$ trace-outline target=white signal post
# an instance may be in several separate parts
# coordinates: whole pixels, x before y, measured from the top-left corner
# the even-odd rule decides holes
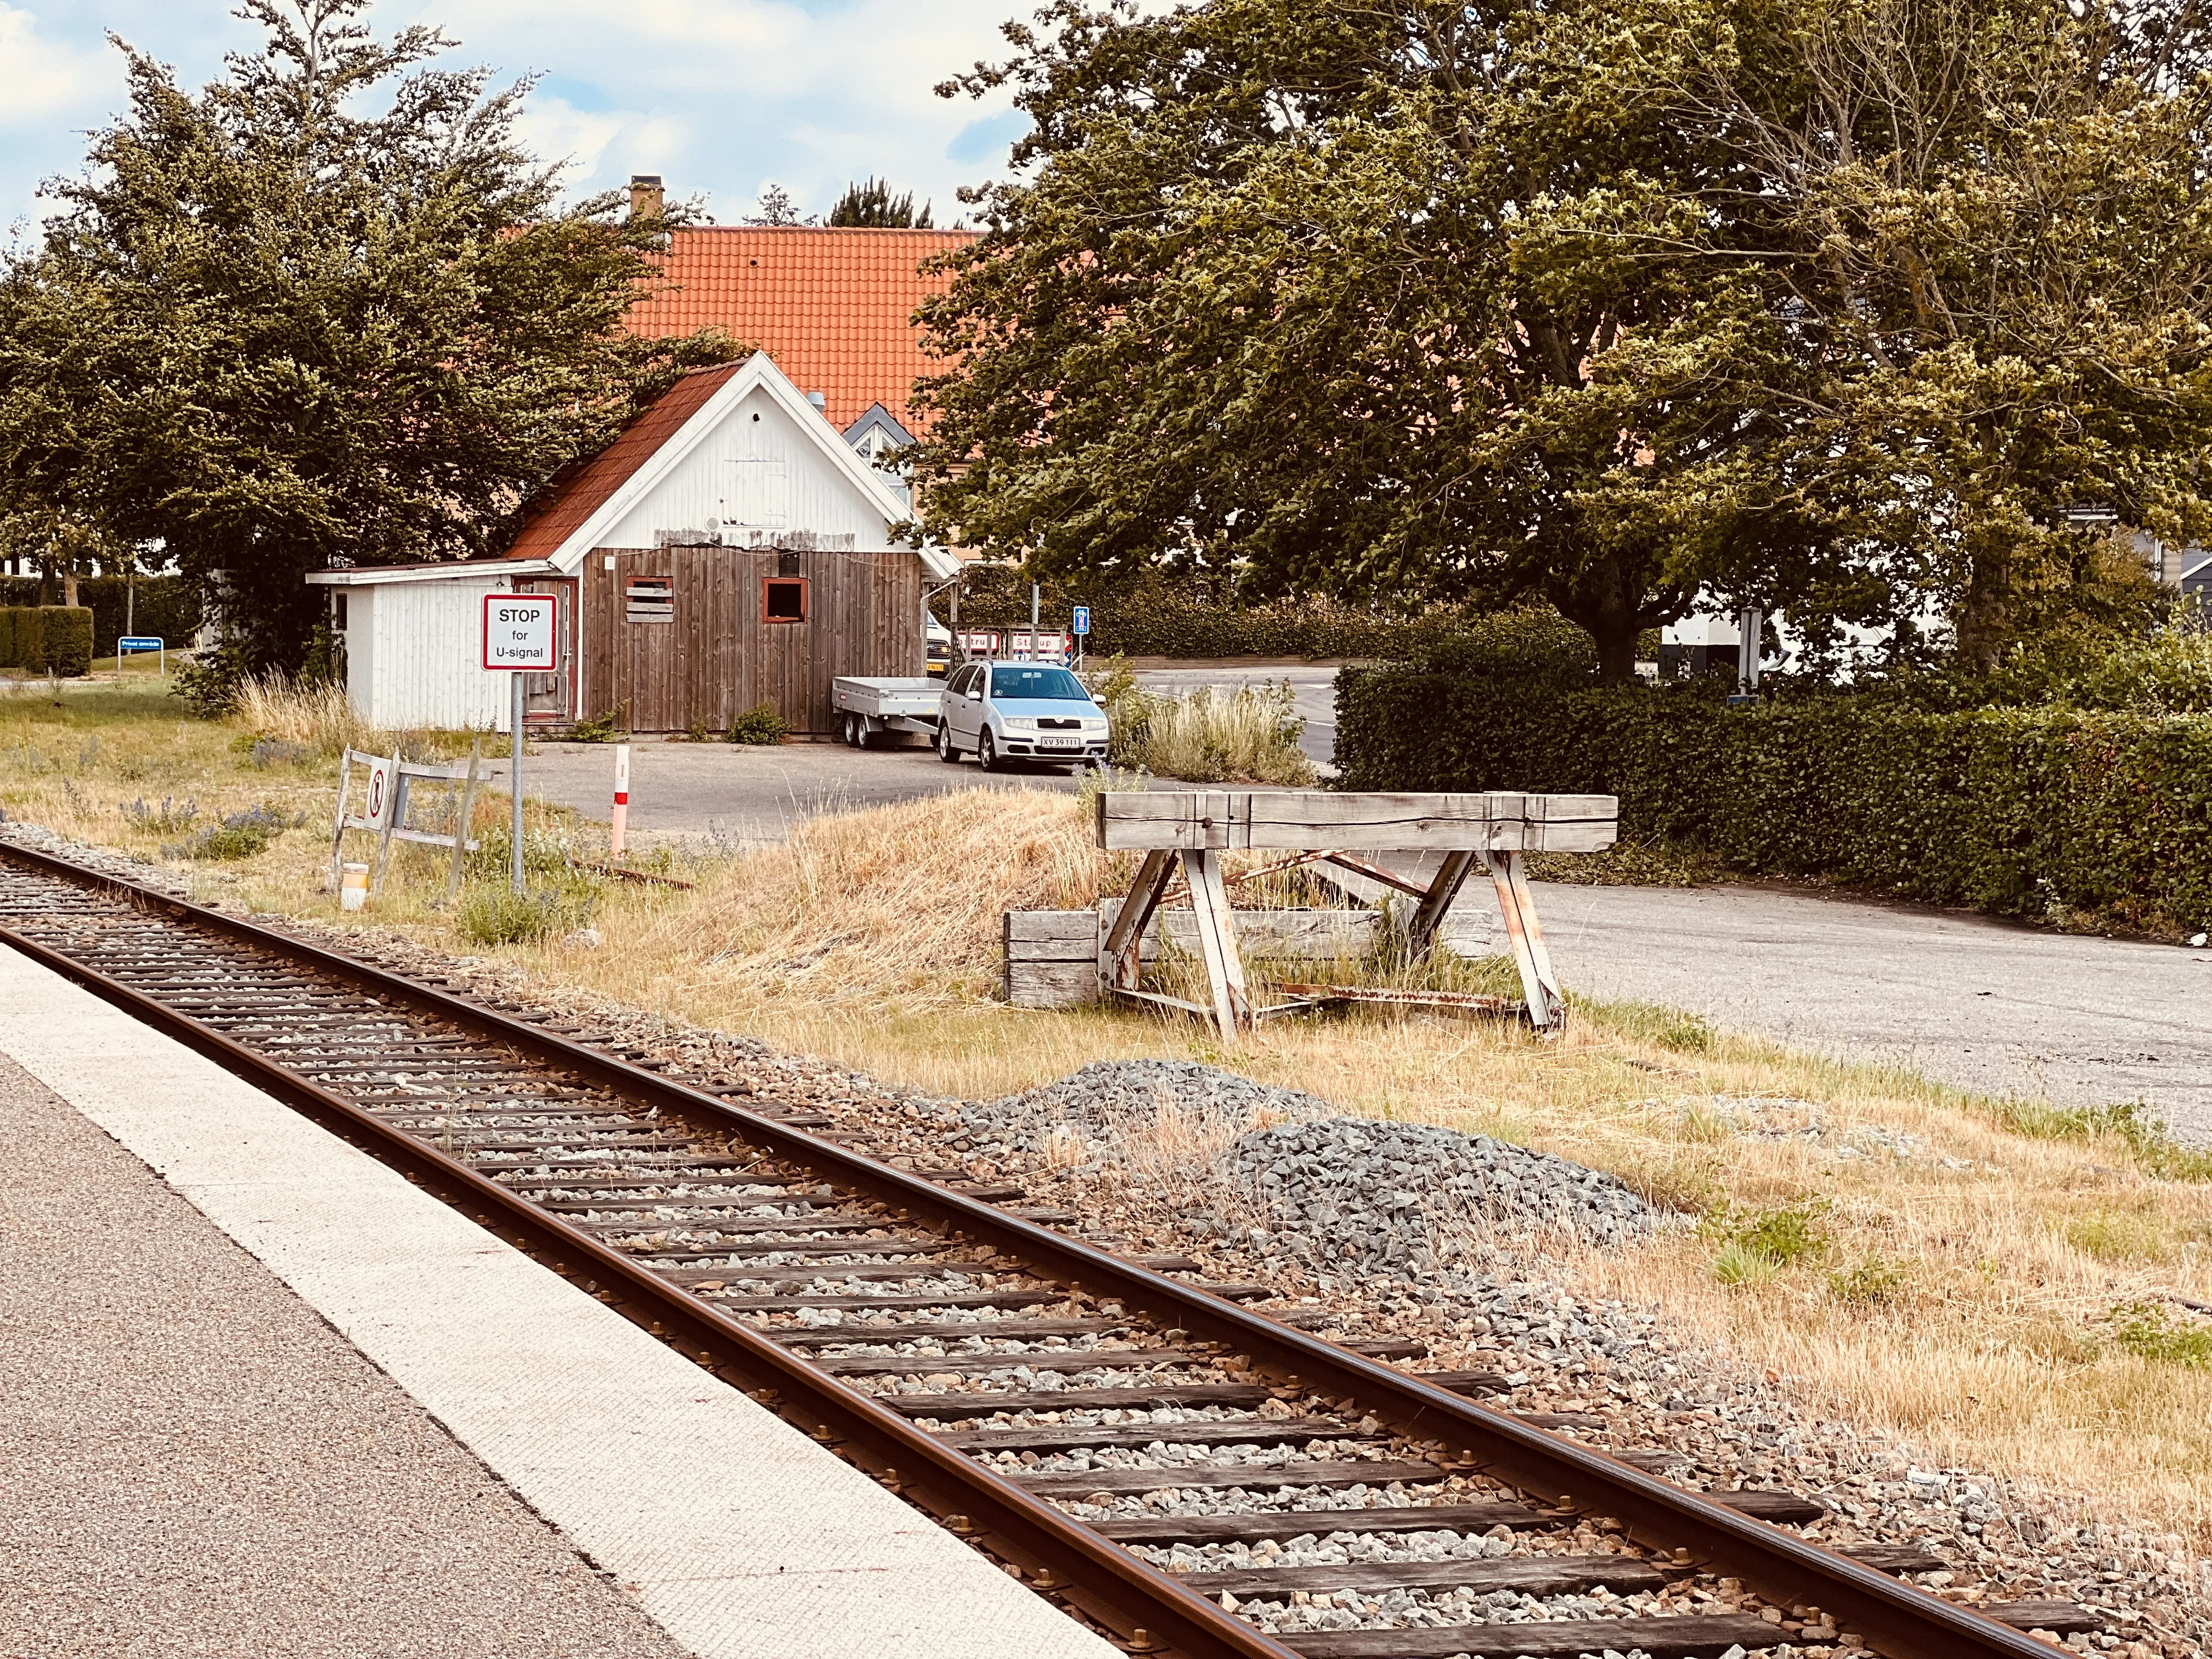
[[[629,799],[630,747],[626,744],[616,745],[614,796],[611,827],[611,855],[617,863],[623,858]]]
[[[492,593],[484,596],[482,666],[488,671],[509,672],[511,686],[512,788],[511,882],[514,890],[520,893],[524,884],[522,770],[526,699],[524,676],[529,672],[557,672],[557,599],[554,594]]]

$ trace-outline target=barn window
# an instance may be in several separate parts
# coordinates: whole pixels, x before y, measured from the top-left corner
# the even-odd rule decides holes
[[[665,577],[633,577],[628,580],[626,591],[626,618],[632,623],[673,623],[672,580]]]
[[[808,581],[804,578],[770,577],[763,579],[762,616],[764,622],[771,623],[802,623],[806,620]]]

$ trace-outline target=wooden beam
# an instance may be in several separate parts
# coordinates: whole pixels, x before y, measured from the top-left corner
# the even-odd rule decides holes
[[[1233,1043],[1251,1024],[1250,1006],[1239,957],[1233,915],[1222,878],[1218,854],[1204,849],[1188,849],[1181,853],[1198,925],[1199,937],[1211,987],[1217,1029],[1224,1042]]]
[[[1564,1003],[1548,957],[1518,852],[1482,860],[1492,877],[1522,987],[1528,1020],[1539,1030],[1557,1031],[1564,1025]]]
[[[1097,799],[1097,844],[1109,850],[1217,850],[1252,848],[1328,852],[1354,847],[1382,850],[1491,851],[1595,851],[1611,845],[1617,836],[1618,798],[1604,795],[1533,794],[1509,792],[1474,793],[1179,791],[1103,793]]]
[[[1431,951],[1442,923],[1456,897],[1478,855],[1469,851],[1455,851],[1446,854],[1432,882],[1421,898],[1407,927],[1407,944],[1410,954],[1416,959],[1426,957]]]
[[[1132,886],[1130,896],[1122,903],[1101,941],[1098,951],[1098,977],[1102,988],[1135,989],[1142,973],[1138,945],[1172,878],[1176,862],[1170,852],[1158,850],[1148,853]]]

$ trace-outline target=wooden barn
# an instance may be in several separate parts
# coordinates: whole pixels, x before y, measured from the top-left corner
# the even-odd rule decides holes
[[[526,720],[549,729],[610,714],[636,732],[726,728],[738,714],[768,703],[795,733],[831,732],[830,681],[842,674],[923,674],[927,603],[934,587],[957,575],[957,562],[939,550],[893,546],[889,532],[908,513],[897,481],[873,467],[763,352],[744,362],[686,374],[599,454],[556,480],[501,561],[316,573],[307,580],[332,590],[332,621],[343,644],[349,697],[378,726],[506,726],[503,676],[482,670],[475,647],[483,594],[501,589],[556,592],[562,599],[563,672],[528,677]]]

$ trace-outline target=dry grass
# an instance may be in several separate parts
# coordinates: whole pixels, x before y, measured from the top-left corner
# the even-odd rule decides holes
[[[914,1085],[971,1098],[1011,1093],[1100,1059],[1164,1054],[1212,1061],[1368,1113],[1495,1133],[1617,1172],[1661,1202],[1730,1219],[1633,1253],[1569,1262],[1594,1290],[1666,1307],[1669,1320],[1790,1380],[1820,1408],[1911,1437],[1930,1455],[2086,1494],[2094,1511],[2160,1522],[2212,1544],[2212,1369],[2130,1346],[2115,1310],[2175,1294],[2212,1301],[2212,1183],[2162,1178],[2125,1139],[2088,1121],[1976,1098],[1900,1071],[1836,1064],[1640,1005],[1582,1006],[1566,1037],[1546,1043],[1510,1027],[1373,1015],[1282,1024],[1233,1053],[1199,1026],[1104,1010],[1028,1012],[993,1002],[1003,909],[1084,906],[1127,878],[1091,847],[1078,803],[1060,794],[977,792],[810,822],[784,847],[686,868],[696,892],[610,888],[597,919],[604,949],[522,945],[498,951],[541,980],[817,1054]],[[195,793],[208,813],[271,799],[321,823],[329,809],[329,764],[253,765],[251,727],[183,720],[146,696],[84,691],[57,710],[45,696],[0,698],[0,806],[70,833],[150,853],[156,841],[116,810],[133,793]],[[231,870],[198,875],[246,902],[340,921],[320,884],[327,842],[311,828]],[[1749,1217],[1813,1200],[1814,1249],[1725,1283],[1715,1268]],[[452,918],[434,908],[441,863],[419,854],[365,920],[458,951]],[[1834,1157],[1838,1137],[1873,1146],[1868,1157]],[[1819,1117],[1828,1143],[1785,1138]],[[1804,1103],[1759,1114],[1750,1099]]]
[[[1158,776],[1200,781],[1243,781],[1284,786],[1310,786],[1317,776],[1313,764],[1297,744],[1305,721],[1295,713],[1290,685],[1246,686],[1226,696],[1204,687],[1178,697],[1145,692],[1124,668],[1109,673],[1100,692],[1115,721],[1114,760],[1120,765],[1140,768]]]

